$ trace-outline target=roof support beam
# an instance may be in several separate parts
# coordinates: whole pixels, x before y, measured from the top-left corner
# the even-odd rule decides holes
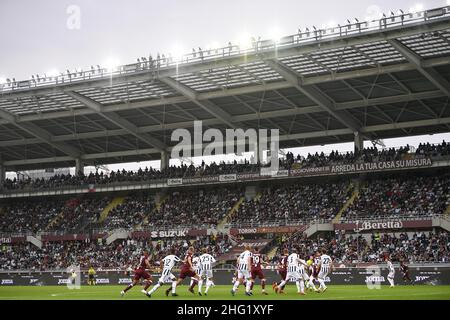
[[[450,124],[450,117],[445,118],[421,120],[387,124],[362,127],[361,130],[362,133],[370,133],[388,130],[401,129],[439,125]],[[306,139],[324,137],[329,137],[347,135],[352,135],[353,131],[347,127],[342,129],[338,129],[318,131],[286,135],[280,135],[280,141],[293,141],[301,139]],[[80,158],[83,160],[93,160],[101,158],[113,158],[127,156],[149,154],[160,154],[160,151],[155,148],[147,148],[149,149],[129,150],[112,152],[89,154],[82,155]],[[54,162],[64,162],[73,159],[69,157],[53,157],[51,158],[27,159],[19,160],[4,161],[4,166],[13,166]],[[166,150],[171,151],[170,147]]]
[[[450,83],[444,78],[432,67],[424,67],[424,60],[400,41],[396,39],[388,40],[390,44],[406,58],[410,63],[414,64],[418,71],[430,81],[434,85],[440,90],[448,96],[450,96]]]
[[[74,99],[82,103],[109,121],[120,127],[140,140],[156,148],[160,151],[166,150],[165,144],[147,133],[139,133],[139,128],[127,120],[123,118],[114,112],[110,112],[106,113],[103,105],[87,97],[75,92],[69,91],[65,93]]]
[[[50,133],[36,125],[32,123],[17,123],[16,116],[0,108],[0,117],[6,120],[7,122],[37,138],[39,142],[43,142],[48,144],[53,147],[59,150],[65,154],[75,159],[79,157],[83,153],[76,148],[61,142],[57,142],[53,141],[53,137]]]
[[[198,98],[198,93],[184,85],[178,81],[171,78],[165,77],[167,78],[160,78],[159,80],[167,85],[200,107],[231,128],[235,128],[237,127],[235,123],[233,123],[232,118],[228,113],[224,111],[219,107],[210,101],[206,99],[201,101]]]
[[[380,66],[377,68],[370,68],[362,70],[357,70],[345,72],[308,77],[302,83],[304,86],[327,82],[384,74],[394,73],[403,71],[416,70],[416,67],[411,63],[406,62],[399,64],[387,66]],[[293,87],[286,81],[268,83],[261,85],[255,85],[238,88],[234,88],[209,92],[198,93],[197,98],[200,101],[229,96],[237,95],[288,88]],[[146,101],[123,103],[104,106],[105,112],[114,112],[124,110],[155,107],[159,106],[187,102],[191,101],[187,98],[182,96],[170,97]],[[17,118],[17,122],[22,122],[38,120],[43,120],[86,115],[95,113],[96,112],[88,108],[79,108],[77,109],[36,114],[24,115]],[[448,57],[430,59],[423,62],[424,68],[448,64]],[[0,119],[0,124],[7,123],[5,120]],[[0,94],[0,101],[2,97]]]
[[[399,95],[392,97],[375,98],[363,100],[359,100],[348,102],[336,103],[336,110],[343,110],[366,107],[370,107],[380,105],[405,102],[442,97],[441,91],[437,90],[427,92]],[[232,121],[236,123],[261,119],[266,119],[316,113],[324,111],[318,106],[309,106],[307,107],[299,107],[282,110],[270,111],[255,113],[250,113],[232,117]],[[126,129],[118,129],[114,130],[105,130],[83,133],[53,136],[53,142],[66,141],[115,136],[127,134]],[[192,121],[183,121],[164,125],[155,125],[140,127],[138,129],[138,134],[165,130],[171,130],[179,128],[187,128],[192,127]],[[0,147],[6,147],[11,146],[32,144],[41,142],[36,138],[23,139],[0,141]],[[222,122],[215,118],[203,120],[203,125],[216,125]]]
[[[336,109],[335,103],[326,97],[317,87],[313,85],[309,86],[303,86],[302,81],[297,73],[278,61],[269,59],[264,62],[273,69],[277,71],[282,77],[294,87],[334,117],[344,125],[355,133],[360,131],[361,126],[344,111],[340,111]]]

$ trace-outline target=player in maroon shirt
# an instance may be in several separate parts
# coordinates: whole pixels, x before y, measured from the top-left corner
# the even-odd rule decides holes
[[[266,279],[262,270],[262,264],[267,264],[263,259],[263,257],[259,251],[259,249],[255,247],[254,250],[252,257],[251,272],[251,277],[254,281],[258,278],[260,279],[261,283],[262,292],[264,295],[268,295],[268,294],[265,289]],[[254,282],[252,282],[251,287],[251,291],[253,288]]]
[[[189,247],[182,265],[181,269],[180,274],[177,281],[177,286],[187,277],[194,278],[197,282],[201,279],[193,269],[192,258],[195,251],[193,246]],[[193,289],[195,285],[195,280],[190,286],[188,290],[190,292],[194,294],[194,290]],[[170,288],[166,291],[167,295],[169,294],[171,288]]]
[[[278,273],[280,276],[282,280],[281,281],[285,280],[285,279],[287,275],[287,261],[289,254],[289,252],[287,248],[283,249],[283,254],[279,259],[278,269]],[[272,286],[273,289],[276,290],[275,289],[281,282],[280,283],[274,282]],[[284,285],[279,292],[279,293],[283,293]]]
[[[144,279],[144,284],[145,284],[144,288],[141,292],[145,293],[146,295],[146,291],[152,283],[152,276],[146,271],[151,268],[149,260],[149,255],[147,251],[144,251],[142,256],[140,258],[138,266],[134,271],[135,275],[134,274],[133,282],[126,287],[122,292],[121,290],[121,295],[124,296],[126,292],[136,285],[141,279]]]

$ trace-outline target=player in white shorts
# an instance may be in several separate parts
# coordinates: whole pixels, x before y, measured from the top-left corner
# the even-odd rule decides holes
[[[237,260],[237,266],[238,272],[237,279],[235,282],[231,291],[231,294],[234,296],[240,284],[246,281],[246,289],[245,293],[248,297],[252,295],[251,290],[252,279],[251,276],[251,267],[252,259],[251,261],[252,254],[250,246],[246,246],[245,251],[240,254]]]
[[[202,254],[199,258],[199,267],[200,271],[199,276],[200,274],[199,287],[199,295],[202,295],[202,290],[203,280],[205,277],[206,281],[206,288],[204,294],[207,295],[209,290],[211,286],[214,286],[213,279],[213,274],[212,267],[216,260],[213,256],[208,253],[208,250],[209,249],[205,248],[202,250]]]
[[[310,280],[306,273],[304,267],[307,266],[305,260],[300,259],[296,249],[294,249],[294,252],[288,256],[287,261],[287,274],[285,279],[281,281],[281,282],[275,289],[276,293],[280,293],[282,286],[283,288],[290,279],[296,282],[297,292],[302,295],[305,295],[304,288],[304,280]]]
[[[390,257],[386,257],[386,260],[389,273],[388,274],[387,279],[390,284],[390,288],[393,288],[394,286],[395,269],[392,263],[389,258]]]
[[[317,279],[320,284],[318,293],[319,292],[323,292],[327,290],[327,286],[325,284],[325,280],[327,276],[332,270],[333,266],[332,265],[332,260],[331,258],[328,254],[327,256],[327,252],[324,248],[322,251],[322,255],[320,257],[319,269],[319,273]]]
[[[176,263],[182,261],[175,255],[175,251],[172,247],[171,254],[162,259],[161,264],[163,268],[162,272],[157,284],[153,286],[153,288],[145,294],[149,297],[160,287],[165,283],[170,282],[172,283],[172,296],[177,296],[176,291],[177,282],[177,278],[173,275],[172,270]]]

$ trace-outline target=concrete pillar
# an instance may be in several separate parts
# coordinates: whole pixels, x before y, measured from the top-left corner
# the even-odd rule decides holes
[[[161,170],[165,169],[169,167],[169,155],[167,151],[162,151],[161,154],[161,167],[160,165]]]
[[[4,165],[3,166],[3,161],[1,153],[0,156],[0,182],[3,182],[5,179],[6,169]]]
[[[79,158],[75,160],[75,175],[79,176],[80,175],[84,174],[84,164],[82,160],[82,159]]]
[[[5,166],[1,163],[0,164],[0,182],[3,182],[5,180],[6,172]]]
[[[362,136],[359,132],[355,132],[354,135],[355,137],[354,142],[354,146],[355,154],[358,151],[362,150],[364,147],[364,141]]]

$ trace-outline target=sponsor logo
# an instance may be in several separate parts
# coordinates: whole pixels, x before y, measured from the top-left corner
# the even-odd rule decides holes
[[[280,171],[272,172],[271,171],[271,176],[274,177],[288,177],[289,175],[289,171],[287,170],[278,170]]]
[[[248,234],[257,233],[257,228],[245,228],[243,229],[238,229],[238,233],[241,234]]]
[[[354,230],[355,232],[359,232],[367,230],[389,229],[400,229],[404,226],[403,225],[402,221],[394,221],[376,222],[367,221],[363,222],[356,222],[356,226]]]
[[[238,247],[243,247],[247,246],[254,247],[262,247],[266,245],[267,245],[268,242],[243,242],[239,244]]]
[[[66,285],[71,283],[72,282],[68,279],[58,279],[58,285],[62,284]]]
[[[96,281],[97,284],[109,284],[110,282],[109,278],[97,278]]]
[[[172,178],[174,179],[169,179],[168,178],[167,183],[169,186],[176,185],[182,185],[183,183],[183,179],[181,178],[175,179],[177,178]]]
[[[237,180],[237,175],[235,174],[228,174],[226,175],[221,175],[219,176],[219,180],[220,182],[233,181]]]
[[[385,276],[366,276],[366,281],[365,279],[366,284],[377,283],[385,282],[386,281],[384,277]]]
[[[121,284],[127,284],[132,283],[132,280],[129,278],[119,278],[118,283]]]
[[[13,279],[2,279],[1,284],[4,285],[13,285],[14,282]]]
[[[416,276],[415,279],[416,282],[419,282],[424,281],[430,279],[430,276]]]
[[[183,237],[187,235],[189,231],[188,229],[182,229],[178,230],[174,230],[156,231],[152,231],[150,235],[153,238],[162,238],[179,237]]]

